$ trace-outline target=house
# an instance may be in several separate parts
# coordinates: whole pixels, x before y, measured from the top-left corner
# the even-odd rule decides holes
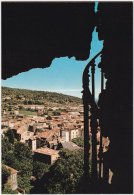
[[[4,100],[11,100],[11,97],[7,96],[2,99]]]
[[[69,139],[70,135],[69,137],[69,131],[65,129],[61,129],[60,131],[61,135],[61,138],[66,142],[67,142],[71,139]]]
[[[36,123],[34,121],[30,123],[28,129],[28,131],[34,132],[35,134],[36,128]]]
[[[17,116],[19,115],[19,110],[14,110],[14,115]]]
[[[79,129],[79,133],[80,137],[83,137],[84,135],[84,127],[80,128]]]
[[[8,118],[2,118],[1,124],[2,128],[4,127],[8,127],[9,125]]]
[[[48,146],[50,148],[54,148],[54,150],[57,146],[57,142],[60,137],[60,129],[54,129],[52,130],[44,130],[44,132],[38,132],[36,133],[36,137],[38,140],[38,145],[41,147]]]
[[[42,105],[35,105],[35,109],[38,110],[44,110],[44,106]]]
[[[12,130],[16,139],[21,142],[25,142],[26,138],[27,140],[27,134],[28,136],[27,132],[28,128],[26,124],[24,125],[20,125],[17,127],[12,128]]]
[[[36,133],[39,138],[42,138],[48,141],[51,141],[60,137],[60,129],[58,128],[56,129],[50,130],[46,130],[43,132],[38,132]]]
[[[13,119],[12,119],[10,119],[8,123],[10,129],[11,127],[11,129],[14,128],[15,122]]]
[[[2,114],[3,112],[3,115],[7,115],[7,114],[6,110],[3,110]]]
[[[75,129],[70,129],[70,140],[74,139],[75,138],[80,137],[79,129],[75,128],[77,129],[73,128]]]
[[[55,139],[52,141],[48,141],[47,146],[47,147],[52,149],[57,150],[58,142],[59,144],[59,139]]]
[[[38,123],[36,123],[36,129],[38,130],[42,130],[49,129],[49,125],[45,123],[47,122],[44,121],[38,121]]]
[[[61,148],[63,148],[73,151],[74,150],[78,150],[82,148],[80,147],[74,143],[72,142],[63,142],[61,143],[60,144]]]
[[[64,140],[65,141],[67,142],[72,140],[73,139],[81,136],[80,131],[79,129],[74,127],[74,125],[67,125],[66,127],[62,128],[60,132],[61,132],[61,136]]]
[[[58,122],[53,120],[50,124],[51,129],[56,129],[58,127],[57,123]]]
[[[36,138],[28,138],[30,139],[26,140],[26,142],[32,151],[37,149],[37,143]]]
[[[72,111],[68,113],[73,117],[78,116],[80,116],[80,113],[77,111]]]
[[[28,111],[28,109],[33,110],[43,110],[44,108],[44,106],[40,105],[23,105],[23,108],[27,109]]]
[[[44,109],[38,109],[37,114],[37,116],[43,116],[44,114]]]
[[[7,182],[10,186],[12,190],[16,190],[18,188],[17,175],[18,171],[14,169],[13,168],[6,165],[2,165],[10,172],[10,175],[7,180]]]
[[[24,115],[23,114],[19,114],[18,113],[17,118],[22,120],[24,117]]]
[[[54,150],[46,147],[47,148],[39,148],[33,151],[34,152],[33,159],[35,161],[39,161],[43,162],[47,164],[51,164],[50,165],[54,163],[59,157],[59,151]]]
[[[36,149],[41,147],[41,140],[35,136],[31,137],[27,140],[26,141],[27,145],[29,146],[32,151],[36,150]]]

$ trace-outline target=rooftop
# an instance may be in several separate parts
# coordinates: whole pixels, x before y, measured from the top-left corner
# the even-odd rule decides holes
[[[51,136],[58,134],[56,133],[60,132],[60,129],[58,128],[56,129],[50,130],[43,132],[39,132],[37,133],[37,137],[48,138],[53,137]]]
[[[52,149],[48,148],[40,148],[33,151],[36,153],[37,153],[49,155],[57,155],[59,152],[60,151],[56,151]]]
[[[6,165],[2,165],[8,170],[9,170],[11,174],[14,174],[18,172],[17,170],[13,169],[13,168]]]
[[[64,148],[71,150],[77,150],[81,148],[82,147],[80,147],[74,143],[72,142],[62,142],[63,149]]]

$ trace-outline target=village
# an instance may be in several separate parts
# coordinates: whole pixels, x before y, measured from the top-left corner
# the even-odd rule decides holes
[[[50,166],[54,164],[60,157],[59,153],[62,149],[66,149],[70,151],[76,151],[84,148],[84,118],[83,107],[82,103],[77,103],[74,101],[70,103],[68,102],[64,104],[56,103],[48,101],[47,104],[32,104],[33,99],[27,98],[28,104],[25,104],[26,99],[23,95],[19,95],[19,98],[16,99],[13,93],[9,94],[2,97],[3,108],[2,111],[1,129],[2,137],[3,139],[8,133],[8,136],[13,138],[15,142],[22,143],[31,149],[33,162],[40,162],[46,164]],[[11,174],[9,180],[11,189],[14,190],[19,189],[19,193],[25,191],[24,189],[20,189],[18,185],[17,176],[18,171],[12,167],[4,165],[8,171],[9,169]],[[98,126],[97,137],[98,143],[97,148],[97,152],[99,152],[99,147],[100,131]],[[82,147],[74,141],[79,138],[83,142]],[[108,144],[109,146],[109,141],[103,139],[103,144],[106,148]],[[91,137],[91,130],[89,127],[89,133]],[[31,175],[31,178],[35,180],[36,178]],[[89,116],[89,123],[90,121],[90,114]],[[91,153],[91,146],[89,151]],[[90,138],[90,143],[92,142]]]
[[[8,117],[6,112],[3,113],[1,125],[2,125],[2,133],[4,137],[4,132],[5,132],[10,129],[13,133],[16,140],[27,144],[31,149],[34,153],[41,153],[41,151],[37,149],[41,148],[45,148],[41,150],[43,154],[50,155],[52,150],[57,150],[61,147],[68,147],[73,149],[73,147],[76,148],[75,144],[72,144],[72,139],[83,136],[83,108],[81,104],[79,107],[62,107],[63,111],[65,109],[69,111],[65,112],[62,112],[52,116],[46,115],[42,117],[41,115],[39,114],[44,112],[44,107],[39,105],[25,105],[22,107],[26,110],[31,108],[34,112],[35,110],[37,111],[37,115],[27,115],[21,114],[20,115],[19,110],[15,110],[13,117],[11,113]],[[55,111],[58,109],[57,107],[53,108],[48,107],[48,110]],[[63,144],[66,142],[68,145]],[[50,149],[46,150],[46,147]],[[48,150],[48,154],[47,153]]]
[[[50,103],[45,105],[43,104],[22,104],[26,99],[22,96],[18,97],[19,103],[15,101],[12,95],[4,95],[2,98],[3,105],[7,104],[7,109],[2,109],[1,132],[3,139],[8,131],[13,135],[15,141],[22,143],[26,145],[31,149],[33,157],[33,162],[38,161],[46,164],[51,165],[59,158],[59,151],[64,148],[71,151],[78,150],[81,148],[72,141],[76,138],[83,138],[84,127],[83,126],[83,104],[76,104],[56,104]],[[18,171],[9,166],[4,165],[7,170],[10,170],[11,175],[10,176],[9,181],[11,189],[14,190],[19,189],[17,179],[17,175]],[[23,189],[20,189],[18,193],[23,192]]]

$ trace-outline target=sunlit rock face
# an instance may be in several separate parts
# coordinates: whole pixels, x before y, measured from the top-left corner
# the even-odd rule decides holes
[[[88,58],[90,49],[90,43],[92,39],[92,32],[95,24],[94,19],[94,2],[86,3],[71,3],[67,2],[61,3],[47,3],[43,2],[37,3],[17,3],[4,2],[2,5],[2,78],[5,79],[12,76],[25,71],[29,70],[33,68],[44,68],[50,66],[52,60],[56,57],[61,57],[66,56],[70,57],[75,56],[77,60],[84,60]]]

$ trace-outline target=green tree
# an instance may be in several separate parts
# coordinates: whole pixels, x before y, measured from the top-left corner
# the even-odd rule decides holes
[[[63,149],[60,154],[60,158],[55,162],[55,164],[50,167],[49,176],[45,184],[45,188],[47,189],[47,193],[69,193],[75,193],[77,188],[77,186],[83,174],[83,150],[75,151],[71,151]]]
[[[9,176],[10,176],[10,171],[6,169],[6,168],[3,164],[2,167],[2,189],[4,189],[4,186],[7,181]]]
[[[72,143],[73,142],[80,147],[84,147],[84,138],[82,137],[79,137],[72,139]]]
[[[2,189],[2,194],[18,194],[18,193],[15,189],[15,191],[12,190],[9,184],[5,184],[4,187],[3,191]]]
[[[20,142],[16,142],[14,146],[14,153],[15,157],[19,160],[22,160],[24,158],[32,159],[32,152],[28,146]]]
[[[72,143],[73,142],[80,147],[82,147],[83,149],[84,145],[84,137],[82,136],[80,137],[79,137],[72,139]],[[91,146],[91,138],[89,141],[89,146]]]
[[[32,158],[32,153],[29,147],[24,144],[19,142],[15,143],[14,148],[9,142],[7,137],[3,138],[4,147],[2,147],[4,154],[3,159],[3,163],[4,163],[19,171],[18,180],[18,186],[25,190],[27,194],[28,193],[32,187],[30,183],[30,178],[32,175],[33,166],[32,163],[33,163]],[[5,148],[5,152],[4,150]]]
[[[30,182],[30,178],[25,176],[22,176],[18,175],[18,186],[24,190],[26,191],[24,192],[29,194],[30,191],[33,186],[32,186]]]
[[[8,111],[12,111],[12,107],[10,105],[8,108]]]
[[[5,136],[6,137],[2,138],[2,145],[1,143],[2,147],[2,160],[4,161],[6,157],[9,153],[13,151],[13,146],[9,141],[7,137]],[[5,162],[5,164],[6,164],[6,163]]]
[[[14,144],[15,138],[14,134],[12,129],[8,129],[7,133],[6,131],[6,136],[7,136],[10,143]]]
[[[18,177],[18,186],[23,189],[24,189],[26,193],[30,193],[29,192],[32,187],[30,183],[30,178],[32,174],[33,165],[32,164],[32,160],[27,158],[23,158],[20,160],[16,159],[16,156],[15,159],[12,165],[12,167],[19,171],[18,175],[17,179]]]
[[[14,164],[14,168],[15,168],[19,171],[18,182],[19,187],[22,187],[20,188],[25,189],[26,193],[30,193],[29,192],[32,187],[30,183],[30,178],[32,175],[33,166],[32,153],[29,147],[22,143],[18,142],[15,145],[14,149],[14,153],[15,157],[16,160]]]
[[[42,162],[36,161],[34,162],[33,163],[33,174],[37,179],[41,179],[42,175],[43,176],[47,171],[48,173],[49,165]]]
[[[13,167],[15,163],[16,159],[14,155],[13,151],[9,151],[6,155],[3,161],[3,163],[9,166]]]

